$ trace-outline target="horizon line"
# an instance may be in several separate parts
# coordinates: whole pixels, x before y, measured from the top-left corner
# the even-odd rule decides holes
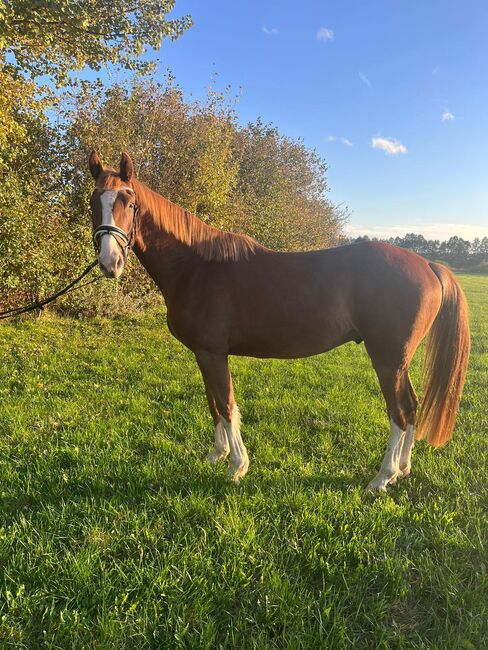
[[[488,237],[488,226],[472,224],[446,223],[429,223],[422,222],[414,224],[401,224],[388,226],[350,223],[346,224],[344,230],[347,237],[356,237],[367,236],[371,238],[386,239],[398,237],[403,237],[408,234],[415,234],[424,236],[428,240],[447,240],[454,236],[457,236],[472,242],[476,238],[483,239],[483,237]]]

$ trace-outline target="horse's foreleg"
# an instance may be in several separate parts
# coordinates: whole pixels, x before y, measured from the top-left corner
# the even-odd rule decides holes
[[[214,417],[215,429],[215,446],[208,459],[214,462],[226,456],[229,449],[230,452],[230,478],[237,482],[247,473],[249,464],[248,455],[240,434],[240,413],[234,398],[233,387],[226,356],[203,352],[196,353],[196,358],[204,379],[210,409]]]

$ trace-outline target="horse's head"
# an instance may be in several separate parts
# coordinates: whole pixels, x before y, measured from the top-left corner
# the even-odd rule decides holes
[[[123,152],[120,163],[120,169],[118,173],[112,169],[103,167],[102,163],[96,151],[92,151],[89,158],[89,167],[96,184],[90,200],[92,213],[93,233],[94,242],[98,253],[98,260],[100,268],[105,276],[109,278],[118,278],[122,273],[127,255],[135,236],[137,209],[134,190],[132,185],[133,175],[133,164],[128,154]]]

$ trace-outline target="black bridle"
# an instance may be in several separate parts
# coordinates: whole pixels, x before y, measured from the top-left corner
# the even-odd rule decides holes
[[[128,234],[122,229],[114,225],[102,224],[95,229],[93,233],[93,243],[97,254],[99,254],[101,249],[101,238],[105,235],[112,235],[121,249],[124,257],[124,261],[126,260],[129,252],[133,246],[137,230],[137,219],[139,211],[139,207],[136,202],[134,196],[133,200],[128,207],[133,209],[133,217],[131,229]],[[119,239],[123,241],[123,246],[120,242]]]

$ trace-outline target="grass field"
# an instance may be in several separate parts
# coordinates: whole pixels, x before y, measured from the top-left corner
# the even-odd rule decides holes
[[[129,319],[79,321],[52,317],[0,325],[0,648],[290,648],[462,648],[470,650],[488,647],[488,442],[488,277],[462,277],[471,308],[473,351],[468,380],[453,442],[438,451],[419,443],[414,453],[413,475],[383,496],[365,496],[363,489],[379,467],[387,437],[387,422],[377,382],[362,346],[347,345],[324,356],[292,362],[231,359],[231,365],[252,467],[239,487],[227,481],[226,465],[210,468],[204,459],[212,444],[213,430],[198,369],[190,353],[168,334],[163,313]],[[419,358],[412,374],[419,389]]]

